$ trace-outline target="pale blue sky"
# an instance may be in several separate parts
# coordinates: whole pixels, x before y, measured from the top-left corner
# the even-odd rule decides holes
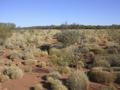
[[[65,22],[72,23],[84,24],[99,25],[118,24],[120,24],[120,0],[0,0],[0,22],[11,22],[16,23],[17,26],[31,26],[42,25],[61,24]]]

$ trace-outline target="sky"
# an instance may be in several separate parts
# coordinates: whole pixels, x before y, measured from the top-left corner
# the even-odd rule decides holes
[[[58,25],[66,22],[69,24],[73,23],[89,25],[105,25],[116,24],[120,24],[120,0],[0,0],[0,22],[10,22],[14,23],[18,26],[25,27],[29,26],[46,25],[53,25],[51,24]]]

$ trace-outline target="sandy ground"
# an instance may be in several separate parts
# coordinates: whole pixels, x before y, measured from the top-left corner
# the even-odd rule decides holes
[[[47,74],[51,71],[51,68],[49,67],[47,68],[35,68],[33,69],[33,73],[25,73],[24,77],[20,79],[14,80],[10,80],[5,82],[1,84],[0,85],[0,90],[33,90],[29,88],[33,87],[35,84],[43,82],[42,77]],[[89,90],[101,90],[99,89],[106,86],[101,84],[90,82],[90,86]],[[46,61],[49,59],[45,58],[40,58],[38,59]],[[8,53],[6,53],[2,56],[5,58]],[[120,87],[119,87],[120,85],[116,85],[118,88],[118,90],[120,90]],[[86,68],[85,71],[88,71]],[[7,50],[6,52],[8,52]]]

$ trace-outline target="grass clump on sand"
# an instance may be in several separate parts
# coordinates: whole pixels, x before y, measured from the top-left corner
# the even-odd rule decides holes
[[[11,66],[7,68],[4,73],[10,77],[12,79],[18,79],[22,78],[24,74],[22,70],[18,67],[14,66]]]
[[[68,80],[68,85],[70,89],[71,90],[88,90],[89,85],[89,81],[87,76],[86,76],[84,72],[80,71],[77,71],[73,72],[70,76]]]
[[[48,80],[48,81],[50,84],[50,88],[53,90],[68,90],[66,86],[64,86],[60,80],[52,78],[53,77],[49,77]]]

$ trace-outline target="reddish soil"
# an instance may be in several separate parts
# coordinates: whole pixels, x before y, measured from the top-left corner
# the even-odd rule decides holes
[[[43,81],[41,78],[48,73],[48,70],[44,69],[36,69],[37,70],[33,72],[35,73],[29,73],[25,74],[23,78],[22,79],[12,80],[7,81],[3,83],[2,84],[2,88],[7,88],[9,90],[30,90],[30,88],[34,86],[34,85]],[[39,72],[37,71],[39,70]]]
[[[38,83],[43,82],[42,77],[50,72],[49,71],[48,69],[42,69],[38,68],[34,70],[34,73],[31,73],[25,74],[23,78],[21,79],[14,80],[10,80],[6,82],[2,83],[2,88],[7,88],[9,90],[30,90],[30,88],[34,86],[34,85]],[[100,90],[100,88],[105,87],[107,86],[105,85],[91,82],[90,85],[90,86],[89,90]],[[119,88],[118,90],[120,90]]]
[[[22,79],[12,80],[7,81],[3,83],[2,82],[2,86],[0,83],[0,90],[5,90],[3,89],[7,88],[7,90],[30,90],[30,88],[34,86],[34,85],[38,83],[43,82],[42,77],[43,76],[49,73],[52,69],[53,68],[48,67],[47,69],[39,68],[34,68],[33,73],[26,73]],[[90,86],[89,90],[101,90],[99,89],[106,86],[101,84],[100,84],[91,82],[90,85]],[[44,57],[46,58],[43,57],[42,58],[38,58],[36,59],[42,60],[47,62],[48,58]],[[5,50],[3,56],[5,58],[7,58],[5,57],[9,54],[5,52],[9,52],[9,50]],[[120,90],[119,85],[115,85],[119,88],[117,89]],[[89,70],[85,69],[83,70],[86,72]]]
[[[14,80],[10,80],[2,84],[3,88],[7,88],[9,90],[30,90],[30,86],[31,87],[37,83],[41,81],[39,77],[41,75],[39,74],[25,74],[23,78],[22,79]]]

